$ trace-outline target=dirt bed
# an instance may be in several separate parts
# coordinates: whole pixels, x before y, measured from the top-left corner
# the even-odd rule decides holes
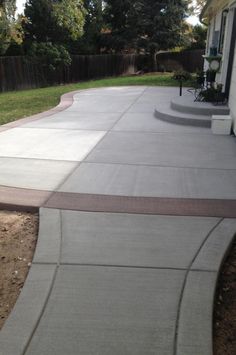
[[[230,253],[223,266],[221,274],[219,279],[217,292],[216,296],[214,318],[214,355],[236,355],[236,239],[235,239]]]
[[[38,231],[38,215],[34,214],[14,212],[0,211],[0,292],[0,329],[1,329],[10,312],[13,308],[23,286],[31,264],[36,244]]]

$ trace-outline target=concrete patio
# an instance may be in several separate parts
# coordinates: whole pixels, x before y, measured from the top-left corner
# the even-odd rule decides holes
[[[7,355],[76,355],[80,354],[119,355],[131,354],[186,355],[212,355],[212,313],[216,281],[221,264],[236,231],[236,142],[234,136],[213,136],[209,127],[165,122],[154,115],[157,106],[165,109],[178,94],[178,88],[136,87],[117,87],[81,91],[64,97],[60,106],[47,113],[0,127],[0,203],[2,208],[23,208],[35,210],[40,209],[40,227],[38,243],[32,266],[25,285],[15,307],[0,334],[0,355]]]

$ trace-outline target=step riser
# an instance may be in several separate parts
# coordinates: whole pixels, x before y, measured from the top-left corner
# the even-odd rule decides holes
[[[213,115],[228,115],[230,112],[229,108],[225,107],[216,106],[216,107],[213,106],[209,108],[209,107],[198,107],[194,106],[194,103],[190,108],[190,106],[180,103],[179,103],[175,101],[177,99],[175,99],[171,101],[171,108],[179,112],[191,114],[202,115],[210,116]],[[199,106],[202,104],[204,103],[199,103]],[[196,105],[198,104],[196,103],[195,103]]]
[[[163,121],[170,123],[181,125],[192,126],[197,127],[210,128],[211,126],[211,120],[191,119],[192,118],[179,117],[170,115],[163,112],[161,112],[156,109],[155,110],[155,117]]]

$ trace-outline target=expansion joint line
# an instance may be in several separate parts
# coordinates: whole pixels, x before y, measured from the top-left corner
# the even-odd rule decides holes
[[[220,218],[220,219],[212,228],[204,239],[200,246],[195,255],[191,261],[186,271],[182,287],[179,300],[177,314],[175,330],[174,345],[174,350],[173,354],[175,355],[179,355],[177,354],[178,348],[178,333],[179,329],[180,315],[183,298],[186,285],[189,273],[190,273],[192,266],[205,244],[208,239],[219,225],[221,224],[224,219],[225,218]]]
[[[30,344],[38,327],[41,320],[45,311],[53,289],[58,271],[61,262],[62,246],[62,212],[60,209],[60,245],[58,253],[58,258],[54,273],[50,287],[48,293],[41,311],[37,321],[32,331],[28,340],[22,353],[22,355],[24,355],[26,354]],[[43,263],[39,264],[37,265],[43,265],[41,264]]]

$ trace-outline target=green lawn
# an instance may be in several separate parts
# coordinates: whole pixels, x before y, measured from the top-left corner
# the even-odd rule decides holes
[[[59,103],[61,95],[74,90],[92,88],[113,86],[138,85],[161,86],[176,86],[179,84],[174,80],[172,78],[172,74],[146,74],[148,75],[139,76],[121,77],[104,79],[78,83],[74,84],[56,86],[44,88],[20,91],[9,92],[0,94],[0,125],[47,110],[55,106]]]

